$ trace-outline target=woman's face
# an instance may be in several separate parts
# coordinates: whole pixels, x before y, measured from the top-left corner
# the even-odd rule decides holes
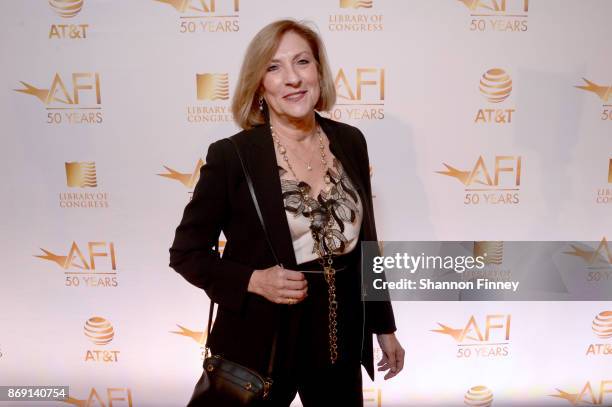
[[[278,49],[269,63],[262,81],[263,96],[268,106],[271,119],[299,120],[308,118],[314,112],[314,108],[318,101],[320,94],[319,78],[316,60],[308,43],[299,35],[289,30],[282,37]]]

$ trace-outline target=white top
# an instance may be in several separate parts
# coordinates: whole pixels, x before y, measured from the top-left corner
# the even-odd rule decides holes
[[[302,196],[301,187],[307,195],[311,188],[307,183],[296,181],[287,170],[279,166],[280,177],[287,219],[291,233],[296,260],[298,265],[318,258],[313,231],[320,237],[320,249],[322,253],[346,254],[353,250],[357,243],[361,227],[363,207],[357,191],[344,171],[340,162],[334,157],[327,173],[331,181],[319,194],[316,200],[310,195]],[[328,223],[331,214],[332,222],[325,233],[323,226]],[[311,220],[310,212],[315,219]]]

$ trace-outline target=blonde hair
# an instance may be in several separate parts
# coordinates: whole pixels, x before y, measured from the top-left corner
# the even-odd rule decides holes
[[[259,31],[252,40],[247,48],[236,87],[234,93],[231,107],[234,120],[242,129],[249,129],[259,124],[265,123],[266,117],[259,107],[259,102],[261,83],[266,71],[267,66],[279,46],[283,34],[290,31],[300,35],[309,45],[317,63],[320,85],[320,96],[315,106],[315,110],[327,111],[332,108],[336,100],[336,92],[324,45],[319,35],[305,23],[286,19],[272,22]]]

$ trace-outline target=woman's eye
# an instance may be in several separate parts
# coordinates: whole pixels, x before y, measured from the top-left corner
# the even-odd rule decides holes
[[[298,61],[298,63],[303,64],[308,64],[310,61],[306,59],[302,59]]]
[[[268,67],[267,70],[269,72],[277,69],[277,66],[276,65],[272,65]]]

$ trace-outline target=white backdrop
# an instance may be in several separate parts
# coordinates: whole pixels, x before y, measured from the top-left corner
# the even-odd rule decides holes
[[[612,235],[612,56],[610,52],[612,2],[604,0],[433,0],[429,1],[343,0],[278,1],[274,0],[49,0],[3,1],[0,16],[1,179],[4,191],[0,206],[4,228],[0,249],[4,263],[0,288],[0,385],[70,385],[73,406],[184,406],[200,373],[208,300],[202,291],[189,285],[168,266],[168,249],[210,142],[237,133],[228,110],[244,49],[254,34],[268,22],[285,17],[312,20],[326,43],[340,97],[331,117],[358,126],[368,138],[378,233],[381,240],[601,240]],[[479,396],[488,405],[611,405],[612,397],[611,339],[599,337],[593,329],[597,314],[608,325],[612,303],[593,302],[569,303],[420,303],[398,302],[394,304],[400,339],[407,351],[405,371],[391,381],[364,379],[365,406],[477,405]],[[436,332],[441,325],[465,331],[460,339]],[[505,324],[484,336],[488,315],[490,325]],[[492,102],[487,92],[499,90],[501,101]],[[597,278],[610,278],[609,266]]]

